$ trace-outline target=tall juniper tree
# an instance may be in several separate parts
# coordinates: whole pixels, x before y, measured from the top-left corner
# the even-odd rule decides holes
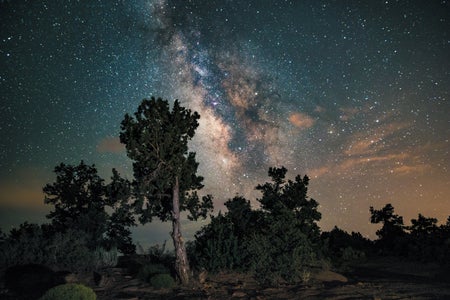
[[[204,196],[201,202],[195,190],[202,189],[202,177],[196,175],[198,165],[193,152],[188,152],[188,141],[192,139],[198,126],[199,114],[183,107],[175,100],[171,111],[168,101],[153,97],[149,100],[144,99],[133,116],[127,114],[121,124],[120,141],[126,145],[127,155],[133,160],[135,205],[141,223],[151,222],[154,217],[158,218],[162,221],[172,221],[172,236],[176,257],[176,270],[182,283],[186,284],[189,280],[189,265],[180,226],[180,212],[187,209],[190,213],[189,219],[195,220],[199,217],[206,217],[207,212],[212,209],[212,200],[210,196]]]

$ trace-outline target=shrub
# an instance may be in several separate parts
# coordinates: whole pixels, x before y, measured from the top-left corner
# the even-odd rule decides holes
[[[117,263],[117,249],[106,250],[99,247],[94,250],[88,249],[85,233],[75,230],[68,230],[64,233],[60,232],[53,232],[44,226],[39,226],[35,224],[24,223],[17,229],[12,230],[10,236],[0,243],[0,267],[7,267],[15,265],[38,264],[49,266],[58,269],[63,269],[73,271],[90,271],[109,266],[115,266]]]
[[[170,273],[169,269],[163,265],[161,264],[147,264],[143,266],[139,270],[138,274],[138,278],[143,281],[149,283],[152,277],[159,274],[163,274]]]
[[[96,300],[96,295],[94,291],[90,288],[80,284],[63,284],[50,289],[38,300],[62,300],[60,299],[69,300]]]
[[[191,262],[199,269],[205,269],[211,272],[217,272],[223,270],[232,270],[241,267],[242,256],[243,252],[239,245],[241,244],[239,239],[234,232],[235,227],[230,218],[220,214],[216,217],[211,217],[211,223],[208,225],[203,227],[196,235],[196,240],[187,247]]]
[[[114,267],[117,265],[118,261],[118,253],[117,248],[114,247],[109,250],[106,249],[101,247],[97,247],[93,253],[94,265],[97,269],[103,268],[106,267]]]
[[[342,250],[342,259],[344,263],[352,263],[364,261],[366,258],[366,256],[364,252],[359,250],[354,249],[351,247],[346,247],[346,248]]]
[[[280,218],[276,219],[268,218],[266,223],[262,228],[262,232],[253,236],[248,238],[243,245],[246,255],[246,269],[252,272],[259,283],[272,285],[287,282],[292,283],[307,280],[307,275],[310,267],[318,262],[311,242],[296,224],[296,220],[291,216],[285,214],[284,218]]]
[[[166,241],[161,245],[157,244],[149,247],[146,251],[138,242],[137,247],[137,254],[135,257],[138,262],[142,265],[151,264],[161,264],[167,266],[171,266],[175,264],[175,253],[173,252],[166,251]]]
[[[152,276],[150,279],[150,284],[154,287],[158,289],[165,288],[172,288],[175,286],[175,282],[173,278],[168,274],[159,274]]]

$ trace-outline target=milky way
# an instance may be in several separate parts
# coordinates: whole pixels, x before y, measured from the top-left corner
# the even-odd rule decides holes
[[[76,164],[81,160],[96,164],[103,176],[110,177],[110,169],[115,167],[125,176],[132,177],[130,162],[118,140],[119,126],[125,113],[132,113],[142,99],[153,96],[176,100],[201,114],[200,125],[190,146],[200,162],[199,174],[205,177],[205,192],[214,194],[217,211],[223,208],[223,203],[237,193],[247,196],[256,207],[258,194],[253,187],[266,181],[268,167],[285,165],[291,176],[307,174],[311,178],[309,195],[319,202],[323,218],[320,224],[325,231],[335,225],[373,237],[376,228],[369,223],[369,208],[391,203],[407,222],[419,213],[444,221],[450,213],[449,138],[450,36],[449,5],[446,1],[258,1],[98,1],[87,4],[71,0],[63,3],[15,1],[0,1],[0,80],[1,94],[0,207],[1,227],[9,228],[26,220],[41,221],[48,208],[43,206],[42,186],[54,179],[51,169],[60,162]],[[163,239],[157,234],[168,230],[157,225],[144,229],[154,233],[154,242]],[[186,225],[190,236],[199,225]]]

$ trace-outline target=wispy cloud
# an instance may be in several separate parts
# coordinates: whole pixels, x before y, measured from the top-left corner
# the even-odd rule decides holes
[[[399,175],[407,175],[428,170],[432,167],[426,164],[421,158],[423,153],[429,151],[430,145],[417,146],[413,148],[405,148],[405,145],[400,146],[398,140],[401,136],[403,130],[407,129],[410,125],[406,123],[392,122],[386,122],[367,131],[354,133],[341,148],[342,152],[336,154],[331,162],[329,161],[326,166],[320,166],[310,171],[311,176],[319,177],[329,174],[344,174],[358,169],[362,172],[370,169],[371,174],[385,174],[389,173]]]

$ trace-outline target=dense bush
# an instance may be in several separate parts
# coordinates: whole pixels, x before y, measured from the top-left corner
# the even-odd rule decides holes
[[[64,284],[52,288],[45,293],[39,300],[63,300],[61,299],[68,300],[96,300],[96,295],[94,291],[90,288],[80,284]]]
[[[335,226],[330,232],[324,232],[320,235],[323,243],[322,250],[325,256],[329,258],[335,267],[346,267],[352,264],[364,261],[369,255],[373,246],[373,242],[364,237],[359,233],[352,232],[351,234]]]
[[[143,265],[140,269],[138,273],[138,278],[143,281],[149,283],[152,277],[159,274],[163,274],[170,273],[170,271],[168,268],[161,264],[156,264],[148,263],[150,264]]]
[[[93,270],[110,266],[114,266],[117,262],[117,250],[113,248],[109,250],[99,248],[92,250],[87,247],[84,233],[73,230],[69,230],[64,233],[60,232],[54,232],[45,225],[39,226],[35,224],[24,223],[17,229],[13,229],[8,237],[0,243],[0,263],[2,267],[6,267],[15,265],[36,264],[40,264],[50,266],[57,269],[61,269],[73,271],[80,271]]]
[[[244,254],[240,245],[242,241],[235,233],[235,226],[230,218],[221,214],[216,217],[211,217],[211,221],[209,225],[204,227],[197,233],[195,242],[187,244],[187,248],[191,263],[199,269],[205,269],[211,272],[218,272],[222,270],[233,270],[242,268],[243,254]]]
[[[175,262],[175,257],[174,253],[166,250],[166,241],[161,245],[157,244],[149,247],[148,249],[144,249],[140,244],[137,244],[137,254],[138,252],[137,260],[142,264],[146,264],[150,263],[155,264],[162,264],[166,266],[172,266]]]
[[[169,274],[165,273],[163,274],[159,274],[155,275],[150,278],[150,284],[154,287],[158,289],[165,288],[172,288],[175,286],[175,282],[173,278]]]
[[[310,267],[318,263],[317,257],[313,246],[311,242],[303,232],[297,227],[295,218],[291,215],[287,215],[282,219],[269,219],[267,225],[260,234],[255,235],[244,242],[242,251],[246,254],[245,265],[247,270],[251,271],[260,283],[275,284],[285,281],[292,283],[304,280],[306,273],[309,273]]]
[[[272,182],[257,186],[256,189],[262,191],[262,198],[257,200],[261,203],[261,210],[252,210],[249,201],[239,195],[224,203],[229,212],[211,218],[211,223],[203,227],[195,236],[195,241],[189,245],[189,253],[197,268],[215,272],[223,270],[236,270],[253,273],[258,282],[273,284],[281,282],[295,282],[308,280],[310,267],[318,264],[320,249],[320,230],[316,223],[321,216],[317,209],[318,203],[312,199],[308,199],[307,195],[308,177],[297,176],[294,181],[284,179],[287,171],[285,168],[270,168],[269,172]]]

